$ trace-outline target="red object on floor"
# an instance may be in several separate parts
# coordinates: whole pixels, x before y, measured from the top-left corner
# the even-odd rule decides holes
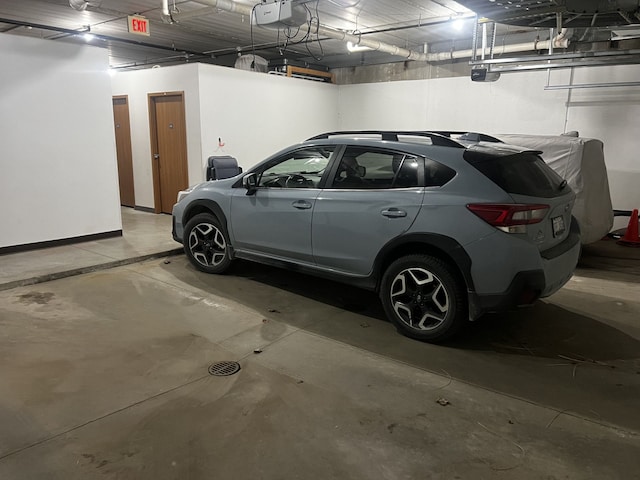
[[[617,243],[626,246],[640,246],[640,239],[638,231],[638,209],[633,209],[630,220],[624,236],[620,239],[619,239]]]

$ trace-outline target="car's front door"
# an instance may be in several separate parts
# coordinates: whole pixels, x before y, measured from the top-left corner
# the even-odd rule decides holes
[[[423,159],[391,151],[359,147],[347,147],[335,172],[316,201],[313,219],[312,240],[314,258],[318,266],[358,276],[369,275],[376,256],[385,244],[410,228],[420,209],[424,195],[423,181],[424,175]]]
[[[234,190],[231,203],[230,233],[234,249],[240,254],[259,255],[313,264],[311,245],[311,224],[314,206],[321,190],[317,187],[322,179],[334,147],[305,147],[288,153],[272,161],[257,171],[257,190],[252,194],[247,196],[247,190],[240,188]]]

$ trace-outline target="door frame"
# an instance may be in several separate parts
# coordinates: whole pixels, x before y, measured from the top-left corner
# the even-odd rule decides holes
[[[155,100],[160,97],[173,96],[179,96],[181,100],[182,114],[184,121],[185,134],[184,157],[186,161],[184,167],[186,170],[186,176],[188,179],[188,161],[186,139],[186,121],[185,106],[184,91],[169,91],[171,92],[148,93],[148,103],[149,121],[150,135],[151,157],[150,159],[152,167],[154,198],[154,213],[159,214],[161,211],[160,180],[159,163],[154,156],[158,151],[157,123],[156,116],[156,105]]]
[[[125,100],[128,121],[129,123],[129,141],[128,148],[131,161],[132,177],[132,187],[133,205],[131,205],[132,209],[136,207],[135,198],[135,179],[133,163],[132,141],[131,128],[131,121],[129,105],[129,98],[126,94],[124,95],[113,95],[111,100]],[[120,161],[121,160],[117,159],[118,171],[119,169]],[[121,205],[122,203],[122,197],[121,199]],[[115,130],[115,124],[114,127]]]

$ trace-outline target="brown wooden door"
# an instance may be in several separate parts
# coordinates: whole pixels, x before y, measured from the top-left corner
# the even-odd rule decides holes
[[[116,145],[119,185],[121,205],[135,207],[134,181],[133,172],[131,139],[128,100],[127,96],[114,96],[113,101],[114,122]]]
[[[165,94],[150,94],[150,115],[153,164],[155,208],[156,212],[171,213],[172,208],[176,201],[178,192],[188,187],[188,178],[184,98],[182,93],[169,93]]]

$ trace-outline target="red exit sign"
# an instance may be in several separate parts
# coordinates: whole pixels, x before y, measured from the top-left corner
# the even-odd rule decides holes
[[[138,34],[149,36],[150,35],[149,22],[145,17],[137,16],[128,16],[128,32]]]

